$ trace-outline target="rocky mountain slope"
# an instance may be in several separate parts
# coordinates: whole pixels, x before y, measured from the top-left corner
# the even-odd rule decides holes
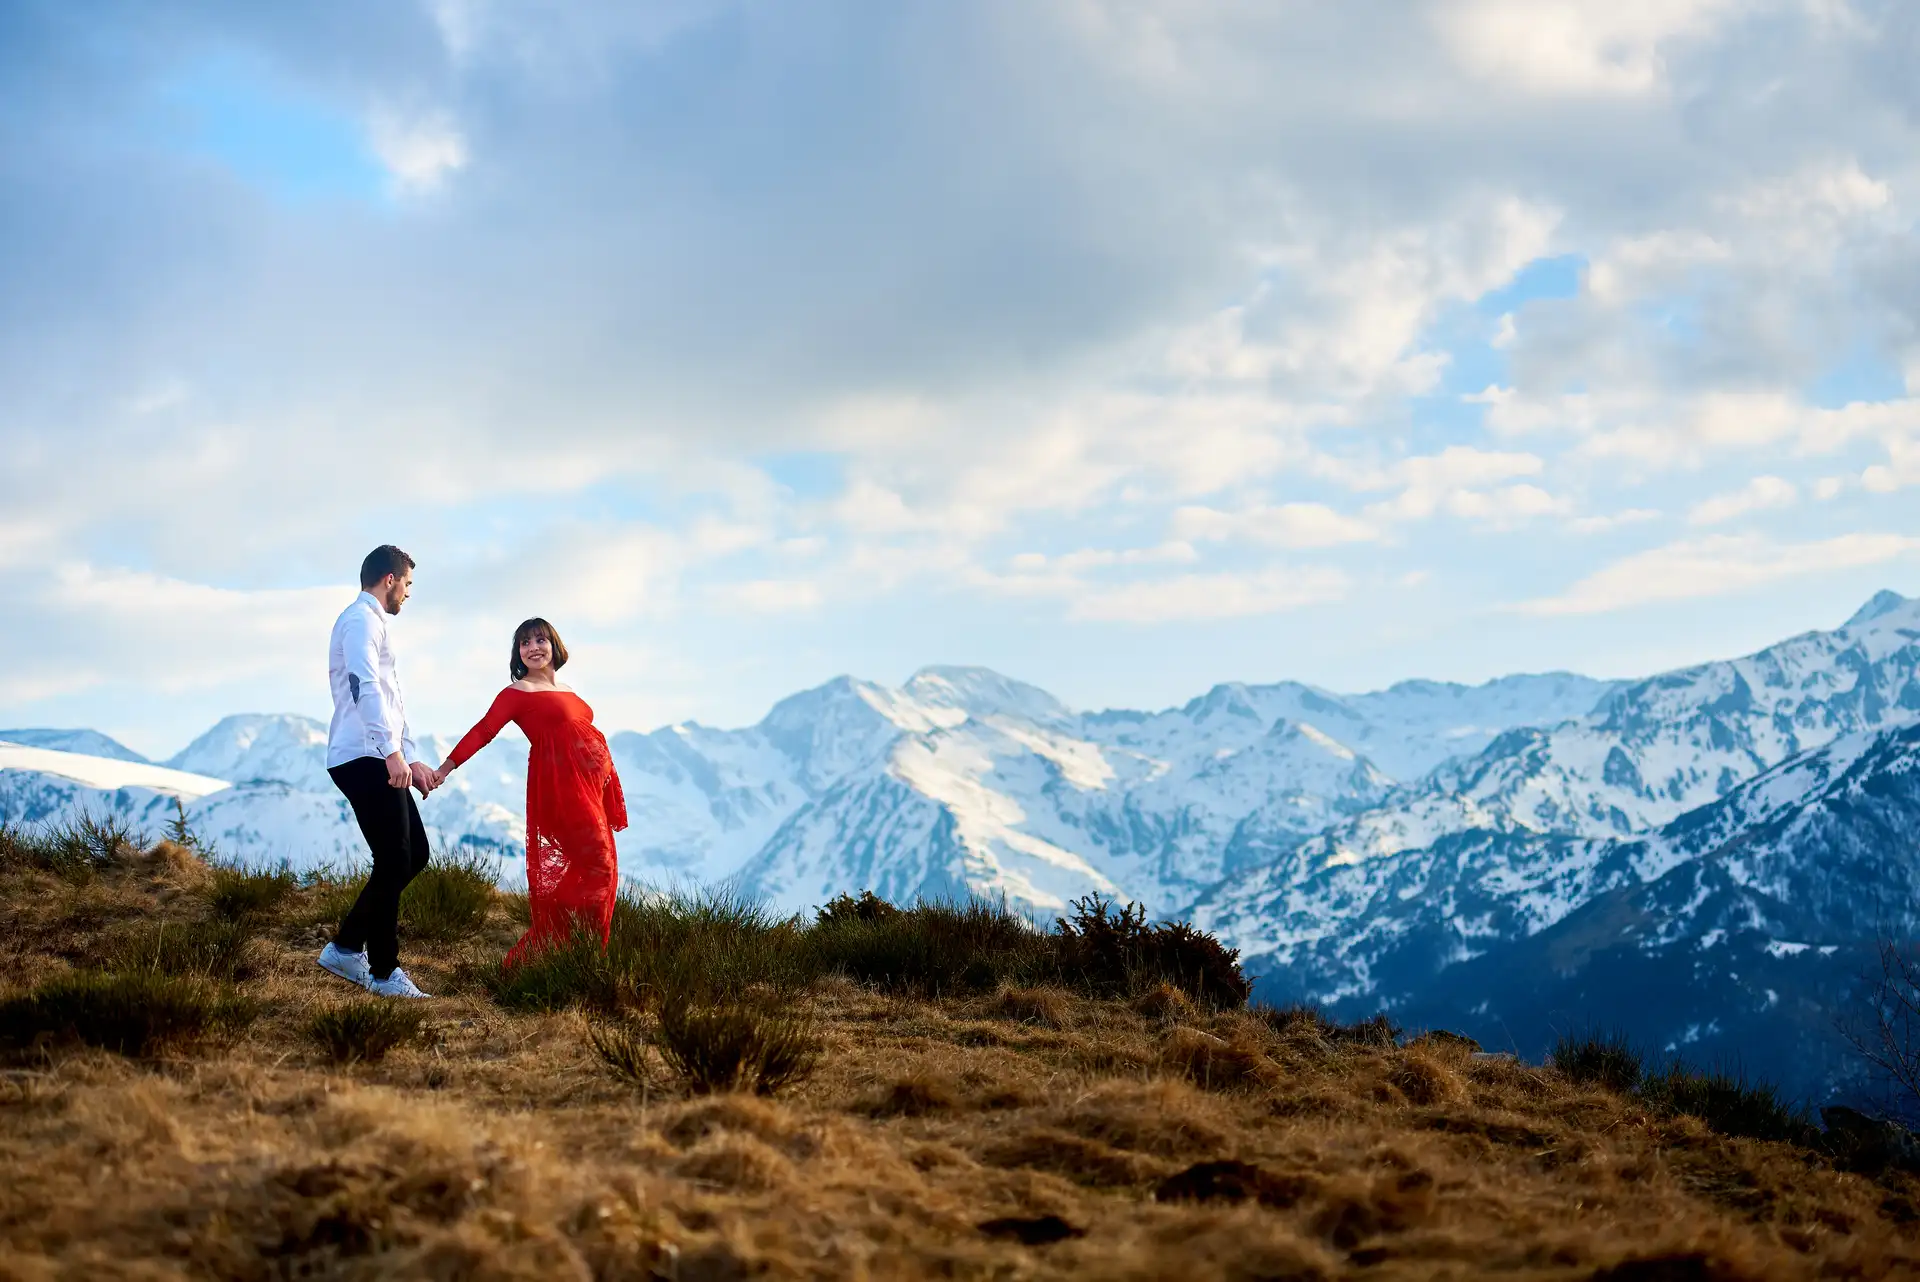
[[[1213,885],[1194,907],[1195,921],[1242,946],[1251,969],[1297,989],[1336,998],[1382,998],[1386,974],[1428,977],[1499,943],[1543,931],[1602,891],[1655,879],[1700,850],[1657,837],[1641,843],[1622,842],[1731,794],[1797,801],[1823,756],[1777,773],[1755,794],[1741,785],[1808,750],[1920,722],[1920,603],[1883,592],[1834,633],[1808,633],[1742,659],[1700,665],[1622,687],[1584,718],[1507,732],[1474,757],[1446,764],[1388,802]],[[1746,812],[1722,807],[1715,823]]]
[[[1649,1045],[1709,1062],[1736,1063],[1815,1100],[1864,1086],[1862,1066],[1836,1027],[1864,1017],[1862,978],[1877,971],[1877,943],[1920,936],[1920,724],[1845,737],[1784,764],[1642,840],[1596,844],[1581,905],[1542,930],[1523,933],[1456,966],[1423,974],[1409,956],[1375,971],[1396,1008],[1413,1023],[1444,1022],[1495,1037],[1501,1029],[1522,1030],[1521,1053],[1543,1052],[1551,1029],[1590,1025],[1630,1028]]]

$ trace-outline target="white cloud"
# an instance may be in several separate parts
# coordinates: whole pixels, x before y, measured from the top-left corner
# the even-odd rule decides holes
[[[1565,511],[1565,503],[1532,484],[1497,486],[1499,482],[1536,475],[1544,469],[1544,460],[1532,453],[1490,451],[1467,446],[1450,446],[1439,454],[1413,457],[1381,470],[1351,474],[1349,482],[1359,489],[1403,487],[1395,498],[1368,506],[1365,515],[1382,522],[1423,520],[1440,513],[1483,522],[1504,523]]]
[[[712,591],[716,600],[758,613],[784,613],[811,610],[821,605],[825,598],[820,585],[812,581],[789,579],[761,579],[719,585]]]
[[[66,688],[135,683],[172,694],[218,687],[258,677],[294,678],[311,673],[317,637],[322,645],[334,618],[353,597],[351,586],[242,591],[150,573],[69,560],[46,573],[15,574],[0,589],[20,606],[15,617],[36,619],[36,631],[58,656]]]
[[[1567,502],[1534,485],[1517,484],[1484,491],[1456,490],[1447,496],[1446,509],[1449,514],[1460,518],[1503,527],[1516,525],[1537,517],[1566,514],[1570,506]]]
[[[1661,513],[1655,509],[1632,508],[1611,514],[1597,514],[1575,518],[1567,522],[1566,527],[1569,532],[1577,534],[1593,534],[1606,533],[1623,526],[1659,519]]]
[[[1331,568],[1270,569],[1252,574],[1193,574],[1085,589],[1073,598],[1068,616],[1077,620],[1132,623],[1163,623],[1227,619],[1271,614],[1342,599],[1349,588],[1346,574]]]
[[[1539,615],[1576,615],[1601,613],[1665,601],[1695,599],[1740,593],[1781,580],[1872,565],[1920,552],[1920,537],[1860,533],[1807,543],[1777,544],[1757,535],[1719,535],[1693,541],[1683,541],[1629,556],[1577,582],[1560,595],[1526,602],[1514,608],[1523,613]]]
[[[469,159],[467,140],[451,117],[443,113],[408,116],[386,109],[375,112],[368,122],[369,138],[374,152],[403,192],[425,193],[437,190],[451,174],[465,167]]]
[[[1696,504],[1689,512],[1688,522],[1697,526],[1719,524],[1753,512],[1771,510],[1792,506],[1799,498],[1798,488],[1792,483],[1776,476],[1758,476],[1738,491],[1715,496]]]
[[[1432,8],[1445,44],[1467,70],[1498,83],[1543,96],[1643,96],[1660,90],[1665,82],[1662,45],[1676,38],[1701,34],[1736,5],[1728,0],[1454,0]]]
[[[1376,526],[1317,502],[1254,506],[1235,511],[1225,511],[1199,505],[1176,508],[1169,524],[1175,538],[1208,541],[1239,541],[1284,548],[1314,548],[1375,541],[1382,536]]]
[[[1868,491],[1879,494],[1891,493],[1899,489],[1920,484],[1920,437],[1891,437],[1886,442],[1889,459],[1888,463],[1871,465],[1861,474],[1861,483]]]

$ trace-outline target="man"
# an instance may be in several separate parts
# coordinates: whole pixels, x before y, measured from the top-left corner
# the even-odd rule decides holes
[[[381,996],[427,998],[398,965],[397,914],[401,892],[429,861],[428,841],[410,786],[424,797],[434,788],[434,773],[418,759],[405,708],[386,616],[397,614],[410,593],[414,560],[396,546],[383,545],[366,556],[361,569],[361,595],[338,617],[331,634],[329,669],[334,707],[327,756],[329,775],[351,805],[372,854],[372,870],[366,884],[335,935],[317,959],[320,966]]]

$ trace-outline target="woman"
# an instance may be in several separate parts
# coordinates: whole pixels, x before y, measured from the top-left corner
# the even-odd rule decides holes
[[[515,632],[510,660],[511,684],[499,693],[485,717],[461,739],[436,775],[436,786],[492,740],[510,720],[531,740],[527,778],[527,867],[532,925],[502,962],[510,968],[582,928],[592,928],[605,946],[619,880],[613,833],[628,826],[624,797],[605,737],[594,727],[592,709],[576,694],[556,680],[569,655],[556,629],[541,617],[523,622]]]

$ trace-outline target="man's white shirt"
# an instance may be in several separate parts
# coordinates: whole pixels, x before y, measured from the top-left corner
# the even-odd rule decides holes
[[[331,635],[329,672],[333,703],[327,758],[329,768],[363,757],[383,758],[399,751],[408,764],[419,760],[406,714],[386,612],[375,596],[363,591],[337,619]]]

